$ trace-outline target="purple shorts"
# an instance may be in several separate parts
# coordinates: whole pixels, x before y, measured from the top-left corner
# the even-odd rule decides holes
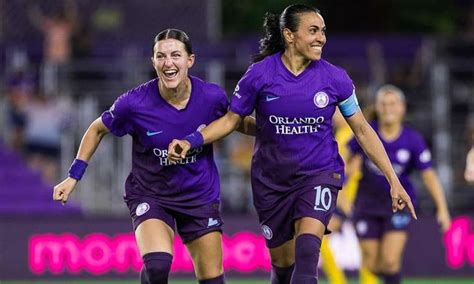
[[[312,185],[308,185],[297,190],[290,192],[282,192],[281,197],[275,207],[260,210],[256,207],[263,234],[266,239],[268,248],[274,248],[279,246],[292,239],[295,234],[294,222],[299,219],[305,217],[310,217],[320,221],[327,226],[335,210],[337,197],[339,188],[329,185],[324,185],[318,186]],[[327,229],[325,233],[330,233]]]
[[[223,224],[219,209],[219,203],[214,203],[192,208],[184,208],[168,206],[162,204],[155,198],[147,196],[134,196],[133,198],[127,197],[126,200],[127,207],[129,208],[134,230],[144,221],[150,219],[158,219],[166,223],[174,230],[176,228],[184,243],[192,241],[210,232],[217,231],[222,232],[221,228]]]
[[[381,239],[386,232],[391,231],[407,231],[411,222],[411,214],[407,211],[403,211],[401,212],[397,212],[390,216],[380,216],[364,214],[356,214],[353,219],[354,224],[356,231],[356,233],[359,239]]]

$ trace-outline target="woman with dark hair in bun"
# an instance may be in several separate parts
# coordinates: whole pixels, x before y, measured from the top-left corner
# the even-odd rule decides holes
[[[158,77],[135,88],[121,95],[114,104],[90,125],[81,142],[76,158],[69,171],[69,177],[54,187],[53,199],[65,203],[84,173],[88,163],[104,135],[110,132],[119,137],[127,134],[133,137],[132,160],[132,169],[126,181],[124,199],[130,211],[138,247],[144,262],[140,277],[142,284],[158,284],[167,283],[172,261],[174,232],[175,226],[192,257],[196,276],[200,283],[215,284],[225,283],[223,272],[221,234],[222,221],[219,210],[220,200],[220,188],[218,172],[214,162],[212,145],[202,145],[193,149],[176,165],[167,159],[168,144],[175,137],[183,137],[187,134],[201,128],[224,115],[228,107],[227,97],[223,89],[217,85],[205,82],[196,77],[188,75],[188,70],[193,66],[195,58],[189,37],[182,31],[175,29],[168,29],[161,32],[155,37],[151,61]],[[246,127],[247,133],[253,132],[253,128]],[[252,118],[242,120],[252,122]]]
[[[326,41],[326,27],[320,11],[310,6],[297,4],[289,6],[279,15],[267,14],[264,23],[266,34],[260,43],[260,53],[254,57],[254,62],[243,76],[235,89],[229,110],[225,115],[204,128],[191,134],[183,140],[173,140],[169,147],[169,159],[173,162],[180,162],[189,150],[215,141],[225,136],[237,128],[244,117],[256,110],[256,139],[251,171],[252,179],[253,200],[272,261],[272,283],[291,283],[296,284],[317,283],[317,269],[321,240],[336,206],[336,199],[344,179],[344,164],[339,154],[333,133],[332,118],[337,106],[341,111],[364,150],[385,175],[391,186],[392,209],[396,211],[408,206],[414,218],[416,217],[410,198],[400,183],[379,139],[364,117],[358,105],[353,83],[345,71],[320,58]]]

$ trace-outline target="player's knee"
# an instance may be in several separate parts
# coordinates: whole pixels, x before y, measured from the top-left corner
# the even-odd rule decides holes
[[[379,255],[377,249],[362,244],[362,265],[369,271],[373,273],[375,273],[379,272],[380,266],[380,258],[377,256]]]
[[[279,267],[288,267],[294,264],[295,260],[293,256],[279,256],[277,257],[272,257],[271,260],[272,265]]]
[[[296,239],[296,255],[295,255],[297,259],[313,259],[316,251],[319,255],[319,252],[321,244],[321,239],[320,239],[316,236],[309,234],[305,234],[298,236]]]
[[[363,266],[368,270],[373,273],[378,273],[380,269],[377,263],[375,255],[374,257],[364,257],[363,262]]]
[[[150,284],[161,284],[168,283],[168,277],[171,267],[172,259],[172,255],[168,253],[164,252],[154,252],[152,253],[148,253],[143,256],[144,265],[146,269],[146,275]]]
[[[382,266],[381,269],[383,273],[392,274],[397,273],[400,271],[401,263],[400,265],[400,260],[393,257],[388,257],[390,258],[384,258],[381,265]]]
[[[295,260],[294,255],[294,246],[293,248],[292,246],[290,251],[286,250],[276,251],[270,251],[271,263],[273,266],[280,267],[288,267],[294,264]]]

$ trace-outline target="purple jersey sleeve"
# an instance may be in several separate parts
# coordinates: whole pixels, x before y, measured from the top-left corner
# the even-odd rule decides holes
[[[217,100],[216,104],[215,113],[217,117],[221,117],[226,114],[229,107],[229,101],[226,94],[224,90],[216,85],[216,91],[217,97],[216,95]]]
[[[241,116],[245,116],[250,115],[253,111],[255,107],[257,94],[260,88],[259,86],[261,78],[256,67],[258,63],[250,66],[238,83],[235,89],[231,100],[230,109],[231,111],[240,115]]]
[[[413,144],[413,148],[412,150],[414,167],[418,170],[422,171],[424,170],[432,167],[432,160],[431,153],[426,144],[425,140],[417,133],[415,133],[412,138]]]
[[[339,80],[337,80],[337,84],[335,86],[338,93],[338,102],[341,102],[347,99],[352,95],[354,94],[355,96],[355,87],[352,81],[346,71],[340,69],[340,74],[338,74],[338,76]]]
[[[104,124],[114,135],[121,137],[132,132],[132,126],[129,120],[131,109],[129,101],[130,91],[118,97],[110,109],[102,113],[101,117]]]

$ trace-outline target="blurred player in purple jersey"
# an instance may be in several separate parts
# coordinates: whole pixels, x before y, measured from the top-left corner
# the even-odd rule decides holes
[[[69,170],[69,177],[54,187],[54,200],[65,203],[84,173],[88,162],[104,136],[110,132],[117,136],[131,135],[133,140],[132,157],[132,169],[126,181],[124,199],[130,211],[138,247],[142,256],[144,263],[141,273],[141,283],[168,283],[168,276],[172,261],[172,247],[175,227],[189,250],[192,257],[196,276],[200,283],[224,283],[222,259],[221,232],[222,221],[219,210],[220,198],[220,186],[218,172],[214,162],[212,144],[193,148],[177,165],[171,164],[167,158],[167,148],[173,137],[182,137],[203,127],[227,113],[228,101],[225,91],[217,85],[205,82],[188,74],[188,69],[192,67],[195,59],[189,37],[182,30],[168,29],[159,33],[154,39],[152,63],[158,77],[127,92],[118,98],[109,110],[105,112],[90,125],[83,138],[76,159]]]
[[[326,41],[324,20],[318,10],[309,6],[299,4],[289,6],[279,15],[267,14],[265,21],[266,35],[261,41],[260,53],[254,58],[255,63],[250,66],[235,88],[229,111],[222,117],[205,128],[190,134],[186,139],[173,141],[169,146],[169,159],[175,163],[185,158],[187,152],[226,136],[240,125],[242,118],[256,111],[256,139],[252,161],[251,176],[254,203],[273,264],[272,283],[317,283],[317,268],[321,241],[336,204],[336,199],[343,182],[344,166],[333,135],[332,119],[335,109],[339,107],[358,139],[374,161],[390,181],[393,210],[400,210],[408,206],[416,217],[410,198],[399,182],[380,141],[361,113],[357,103],[354,87],[351,80],[344,70],[320,58]],[[385,197],[390,201],[388,192]]]
[[[362,177],[360,181],[353,213],[354,222],[362,251],[362,267],[382,276],[387,284],[401,283],[400,272],[402,257],[407,238],[407,229],[411,219],[408,211],[392,212],[390,203],[385,197],[390,189],[390,185],[379,170],[366,155],[355,139],[349,142],[350,151],[354,155],[362,157]],[[376,97],[376,112],[379,119],[371,125],[380,138],[400,181],[410,196],[412,201],[416,204],[416,197],[415,190],[409,179],[409,174],[415,170],[420,171],[422,179],[437,207],[437,219],[444,233],[449,227],[451,221],[442,187],[436,174],[432,167],[430,152],[424,140],[418,132],[403,124],[403,119],[405,112],[405,98],[403,93],[398,87],[391,85],[384,85],[378,91]]]

